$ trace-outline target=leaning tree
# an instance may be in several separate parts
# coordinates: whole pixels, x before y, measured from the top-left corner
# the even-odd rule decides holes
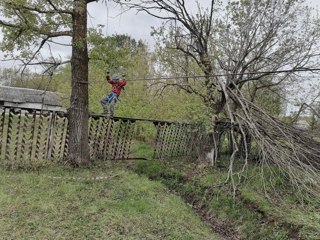
[[[22,72],[29,66],[41,65],[44,69],[44,72],[50,73],[58,66],[67,63],[71,63],[72,75],[71,85],[72,89],[70,101],[70,107],[68,111],[69,129],[69,149],[68,160],[72,165],[88,164],[90,160],[88,138],[88,62],[87,35],[87,5],[96,0],[1,0],[0,5],[1,16],[0,17],[0,27],[4,36],[1,45],[1,50],[9,54],[5,57],[22,61]],[[69,45],[72,47],[71,60],[65,60],[55,57],[51,53],[53,48],[57,49],[61,45]]]
[[[188,75],[172,82],[159,81],[161,88],[166,88],[170,85],[200,96],[211,111],[213,128],[216,129],[215,150],[219,144],[219,133],[218,128],[223,119],[228,119],[227,123],[231,141],[232,151],[230,156],[229,179],[234,185],[234,162],[237,156],[241,156],[242,171],[247,168],[251,143],[255,145],[255,153],[262,165],[275,165],[290,178],[291,182],[299,189],[303,189],[316,195],[320,196],[320,160],[320,144],[309,135],[284,123],[277,118],[271,115],[253,101],[261,90],[275,87],[283,89],[283,84],[288,84],[297,79],[299,72],[305,72],[315,68],[316,58],[319,54],[318,42],[320,37],[319,20],[313,18],[309,8],[302,1],[296,0],[279,1],[275,0],[249,0],[231,1],[224,5],[211,0],[207,8],[202,7],[199,1],[190,6],[183,0],[134,0],[120,2],[130,8],[145,12],[164,21],[163,27],[154,30],[154,35],[159,37],[163,43],[159,46],[160,54],[165,61],[166,72],[184,66],[189,66]],[[196,83],[192,82],[192,76],[202,75],[202,79],[194,77]],[[188,58],[188,65],[182,63]]]

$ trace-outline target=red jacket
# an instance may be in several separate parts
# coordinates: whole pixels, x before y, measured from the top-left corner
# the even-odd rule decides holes
[[[126,80],[121,81],[117,80],[111,80],[110,76],[107,76],[107,80],[112,86],[112,92],[116,93],[119,96],[121,93],[123,89],[123,88],[126,84],[127,83]]]

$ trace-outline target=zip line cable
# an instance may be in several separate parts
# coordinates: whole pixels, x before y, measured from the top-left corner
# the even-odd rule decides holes
[[[225,77],[232,76],[251,75],[257,75],[261,74],[263,75],[272,74],[286,73],[305,72],[320,72],[320,68],[303,68],[299,69],[284,70],[272,71],[266,71],[256,72],[236,73],[217,74],[207,75],[201,75],[181,76],[176,76],[166,77],[162,76],[154,78],[131,78],[133,79],[128,78],[129,80],[127,81],[147,81],[166,80],[185,79],[193,78],[197,78],[216,77]],[[97,81],[94,82],[105,82],[101,80]],[[307,78],[309,76],[302,76]]]
[[[179,79],[183,78],[187,78],[187,77],[183,76],[178,76],[176,77],[168,77],[150,78],[137,78],[132,80],[129,78],[128,82],[140,81],[144,81],[167,80]],[[99,81],[88,82],[88,84],[90,84],[92,86],[96,84],[105,84],[106,82],[106,80],[97,80]],[[315,79],[319,78],[316,76],[300,76],[300,78],[305,79]],[[310,71],[320,71],[320,69],[306,69],[308,70],[303,70],[303,72]],[[290,70],[285,70],[287,71],[278,71],[272,72],[273,74],[287,72]],[[71,90],[72,88],[72,86],[63,86],[66,88]],[[206,77],[203,75],[198,75],[196,76],[192,76],[195,77]],[[89,87],[89,91],[93,91],[95,92],[97,91]],[[222,74],[221,74],[219,75],[213,75],[216,76],[227,76]],[[258,72],[260,73],[254,73],[256,74],[260,74],[263,72]],[[235,75],[241,75],[239,74],[232,74]],[[188,78],[192,78],[189,75]],[[252,73],[246,73],[249,74],[254,74]],[[302,72],[302,70],[298,71],[301,72]],[[190,84],[189,82],[188,86]],[[268,73],[270,73],[269,71]],[[232,75],[231,73],[230,75]],[[319,77],[320,78],[320,75]]]
[[[320,72],[320,68],[310,68],[304,69],[306,68],[303,68],[299,69],[283,70],[275,71],[271,71],[253,72],[249,72],[241,74],[239,73],[221,74],[217,74],[209,75],[209,76],[214,77],[235,76],[244,75],[248,75],[269,74],[289,73],[300,72]],[[144,81],[169,80],[181,79],[190,78],[202,78],[209,77],[205,75],[195,75],[193,76],[179,76],[167,77],[147,78],[134,78],[132,79],[128,78],[128,82],[140,81]],[[104,83],[107,81],[105,80],[100,80],[98,81],[90,82],[86,83],[92,85],[95,84]],[[300,76],[300,78],[309,79],[314,79],[318,77],[316,76]],[[64,86],[69,89],[73,88],[70,86]],[[96,91],[92,89],[91,89],[88,91]]]

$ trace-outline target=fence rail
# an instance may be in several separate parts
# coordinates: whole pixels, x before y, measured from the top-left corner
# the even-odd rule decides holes
[[[196,154],[199,147],[199,138],[201,138],[202,132],[201,126],[197,125],[154,120],[137,119],[116,117],[112,118],[108,118],[102,115],[92,114],[89,118],[89,137],[90,155],[91,159],[108,160],[127,159],[131,158],[131,147],[134,140],[137,127],[137,123],[153,123],[155,134],[153,141],[153,159],[191,155]],[[66,112],[44,111],[37,109],[26,109],[4,107],[0,109],[0,159],[11,162],[44,159],[61,159],[67,157],[68,149],[68,121]]]

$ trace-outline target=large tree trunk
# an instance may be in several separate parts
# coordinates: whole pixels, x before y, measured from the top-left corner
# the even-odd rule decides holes
[[[87,34],[87,0],[74,0],[73,19],[73,29],[72,52],[71,66],[72,68],[72,89],[69,113],[69,151],[68,160],[71,164],[78,165],[86,164],[90,163],[90,159],[88,139],[88,115],[89,117],[88,108],[88,57],[87,42],[86,38]]]

